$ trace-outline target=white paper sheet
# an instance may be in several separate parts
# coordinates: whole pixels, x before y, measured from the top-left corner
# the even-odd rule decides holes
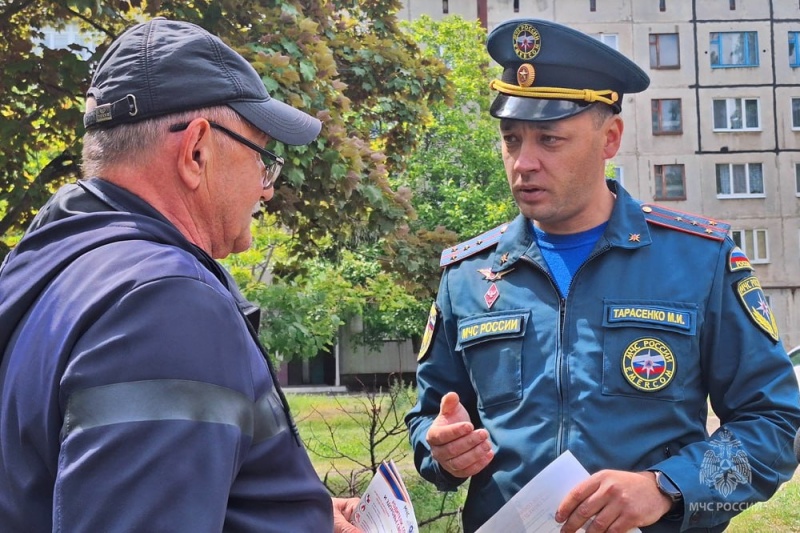
[[[476,533],[560,533],[561,526],[555,520],[555,513],[562,500],[575,485],[589,477],[589,474],[568,449],[532,479],[499,510],[496,514],[479,529]],[[641,533],[637,527],[629,533]]]

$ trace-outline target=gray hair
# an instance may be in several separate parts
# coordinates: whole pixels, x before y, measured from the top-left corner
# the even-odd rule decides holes
[[[231,108],[226,106],[216,106],[161,116],[129,124],[124,124],[108,129],[90,129],[84,134],[81,169],[84,177],[102,176],[109,167],[120,165],[135,165],[148,161],[163,143],[167,135],[170,135],[169,127],[174,124],[190,121],[201,117],[218,122],[237,123],[245,122],[243,118]],[[221,142],[232,142],[222,135]]]

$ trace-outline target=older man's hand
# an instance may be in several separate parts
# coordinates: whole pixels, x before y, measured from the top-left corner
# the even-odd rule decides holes
[[[361,529],[352,524],[350,521],[359,502],[359,498],[332,498],[334,518],[334,533],[364,533]]]

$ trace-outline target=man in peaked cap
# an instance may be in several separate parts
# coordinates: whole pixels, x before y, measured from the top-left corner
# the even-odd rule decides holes
[[[620,113],[624,95],[644,91],[649,77],[628,58],[582,33],[549,21],[523,19],[504,22],[489,34],[489,54],[504,68],[502,78],[490,84],[498,92],[489,112],[499,120],[502,155],[509,184],[521,213],[515,220],[442,252],[440,290],[428,318],[419,355],[417,404],[406,417],[418,472],[442,490],[451,490],[471,479],[462,517],[465,531],[533,531],[512,508],[503,520],[496,515],[505,503],[551,462],[568,450],[592,475],[574,487],[552,511],[563,532],[588,531],[723,531],[731,517],[755,502],[768,499],[797,468],[791,441],[800,422],[798,386],[765,296],[746,256],[729,238],[727,224],[633,200],[620,184],[604,178],[605,162],[617,153],[624,129]],[[709,400],[722,425],[711,434],[705,429]]]
[[[83,163],[85,178],[58,191],[40,212],[29,231],[0,268],[0,529],[4,531],[127,531],[358,532],[348,521],[358,499],[333,499],[317,477],[301,441],[267,354],[258,339],[258,309],[243,299],[231,277],[215,259],[249,248],[251,212],[263,200],[270,200],[284,160],[263,148],[271,140],[298,145],[311,143],[321,130],[320,120],[270,97],[253,66],[219,39],[190,23],[156,19],[129,29],[114,42],[99,63],[87,95]]]

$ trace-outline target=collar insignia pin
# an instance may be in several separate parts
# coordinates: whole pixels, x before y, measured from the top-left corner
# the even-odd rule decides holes
[[[489,309],[492,307],[499,297],[499,291],[495,283],[492,283],[485,295],[484,294],[484,299]]]
[[[495,281],[501,279],[505,275],[514,270],[513,268],[502,272],[494,272],[489,268],[484,268],[476,270],[485,277],[483,278],[488,281]]]

